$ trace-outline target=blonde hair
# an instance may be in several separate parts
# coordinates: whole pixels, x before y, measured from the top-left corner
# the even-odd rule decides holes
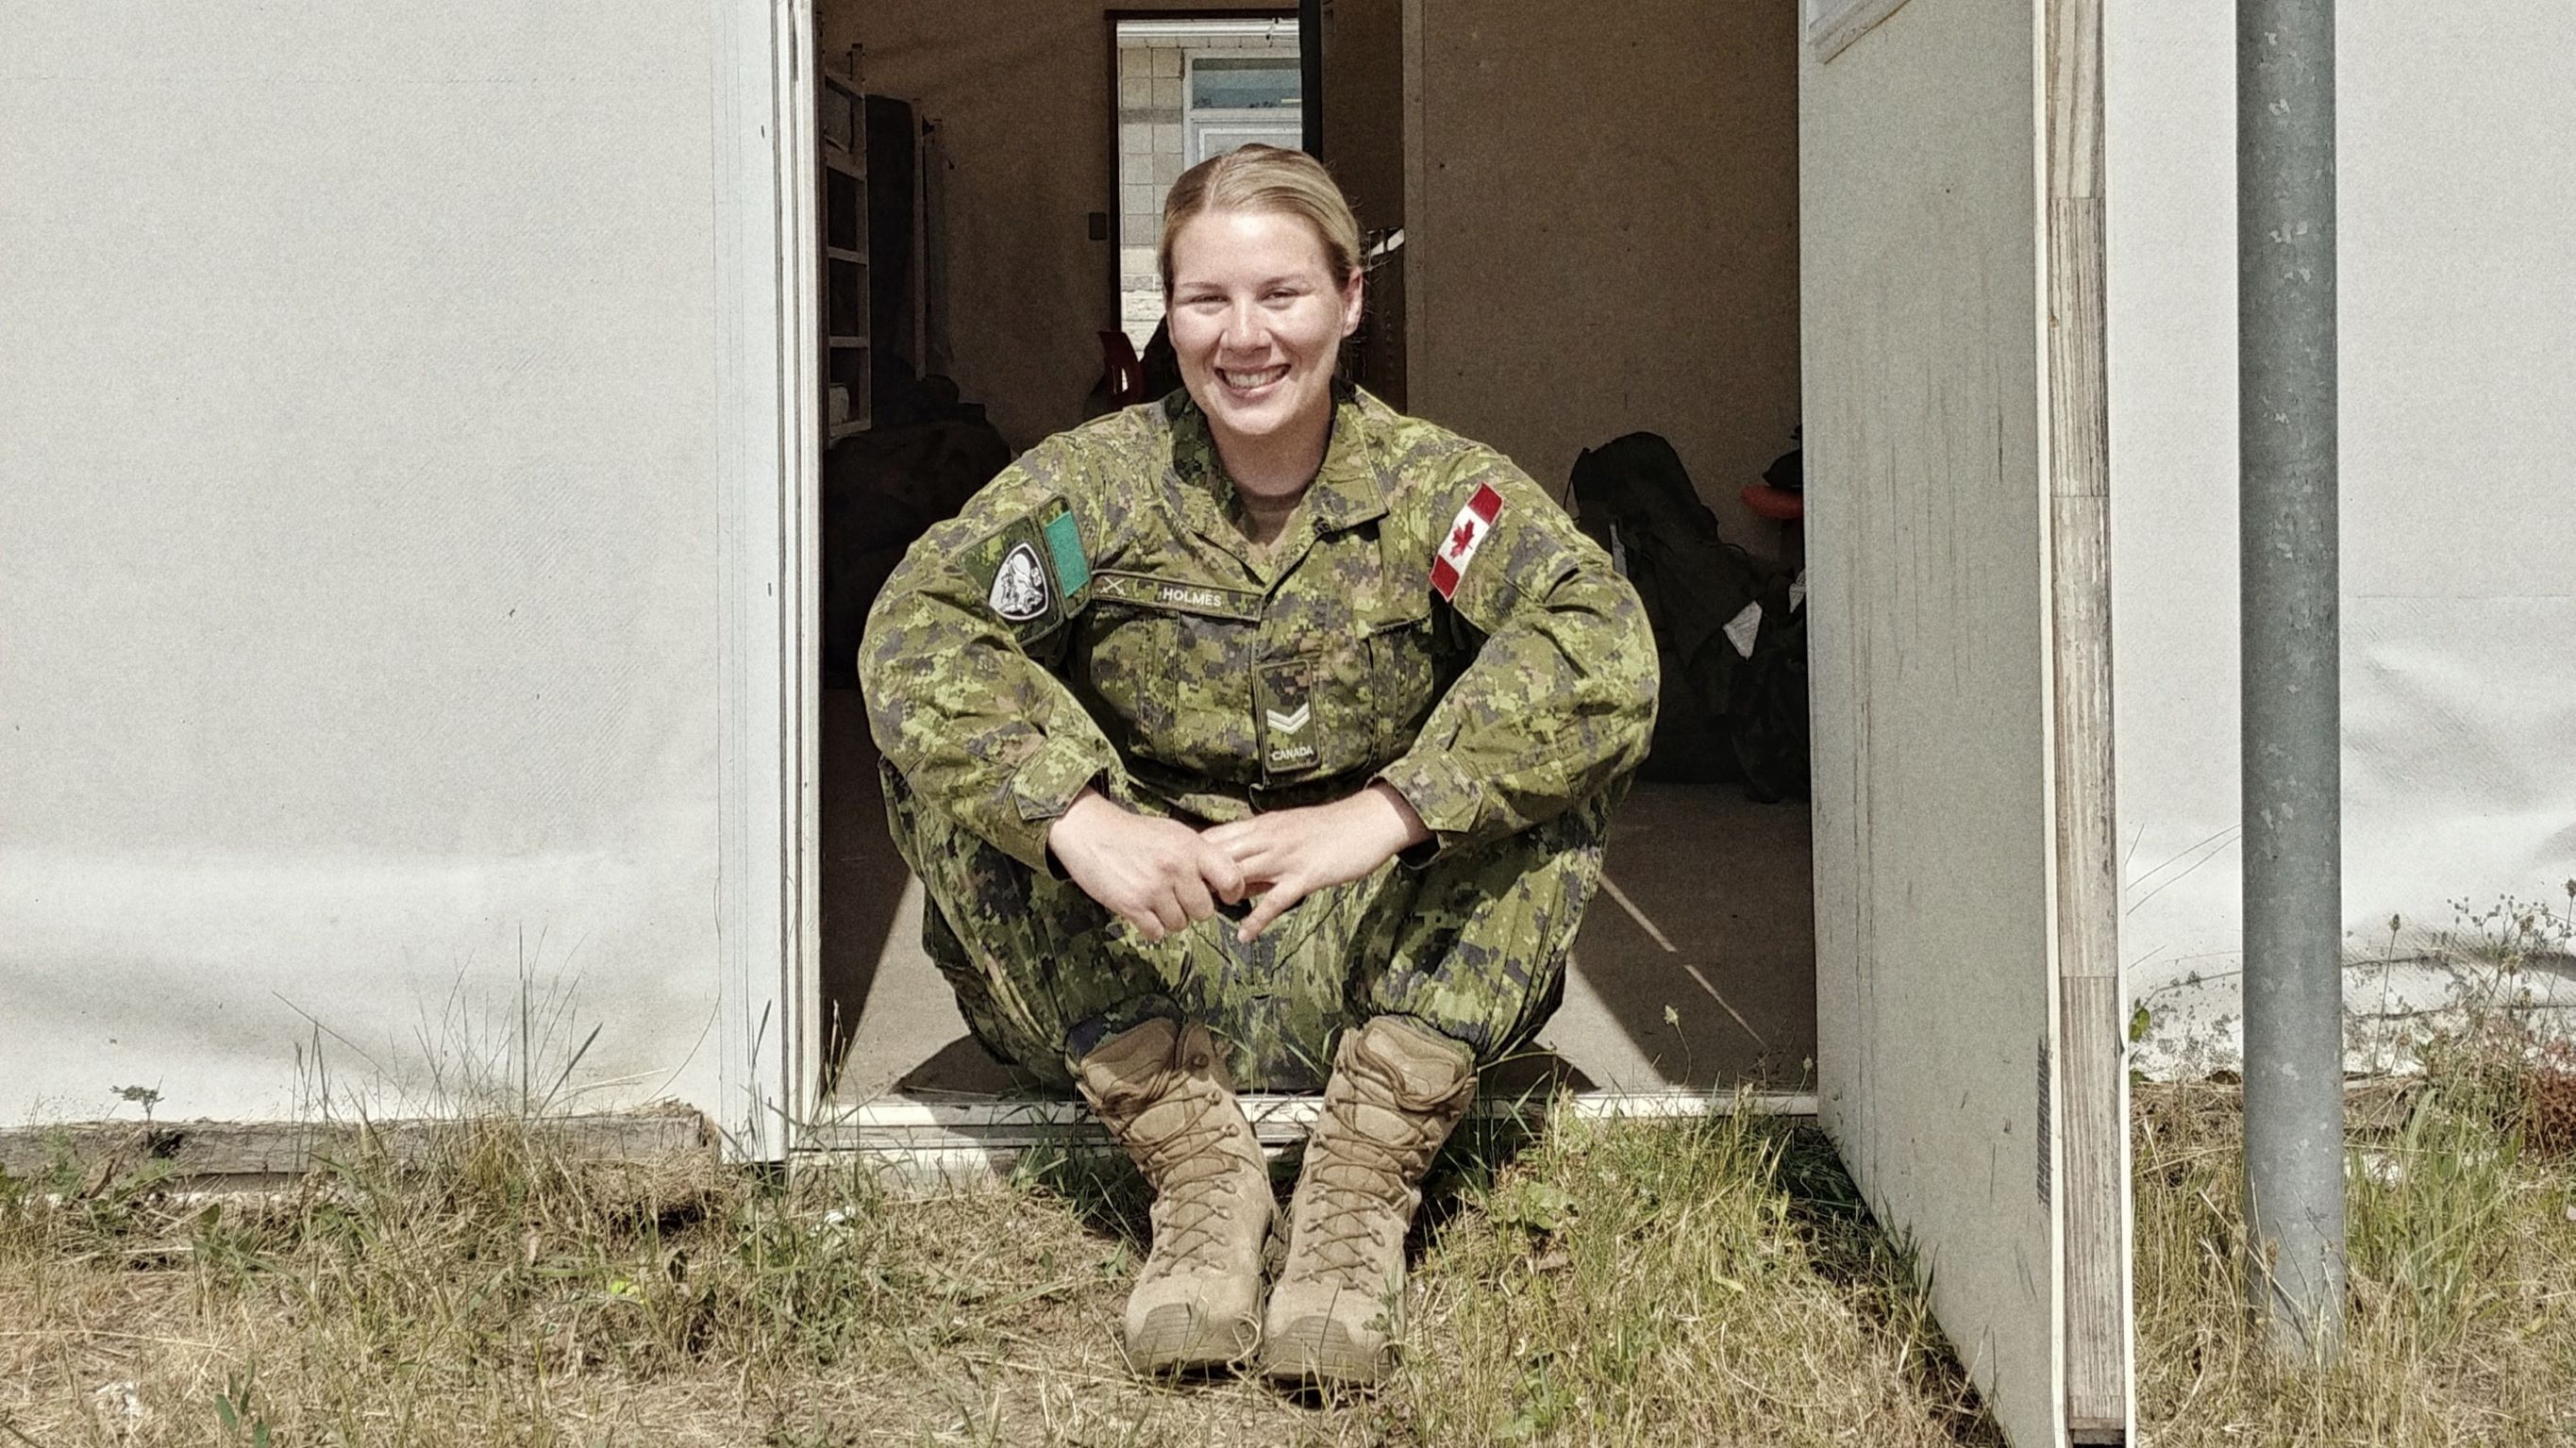
[[[1205,212],[1279,212],[1305,220],[1318,236],[1336,287],[1345,282],[1358,267],[1360,246],[1357,220],[1345,196],[1323,165],[1307,153],[1253,142],[1201,162],[1185,171],[1173,184],[1166,199],[1158,249],[1158,266],[1167,300],[1174,286],[1174,242],[1183,225]]]

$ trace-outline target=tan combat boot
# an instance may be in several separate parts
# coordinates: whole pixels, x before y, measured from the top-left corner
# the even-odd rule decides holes
[[[1392,1361],[1394,1319],[1400,1306],[1407,1230],[1420,1200],[1419,1185],[1432,1159],[1472,1100],[1475,1081],[1470,1050],[1404,1017],[1380,1016],[1343,1035],[1292,1201],[1287,1261],[1269,1299],[1261,1368],[1281,1381],[1353,1384],[1376,1382]]]
[[[1151,1247],[1123,1317],[1125,1345],[1131,1368],[1141,1373],[1212,1367],[1250,1357],[1259,1342],[1263,1252],[1278,1213],[1265,1160],[1227,1081],[1215,1042],[1204,1025],[1156,1019],[1108,1038],[1076,1065],[1077,1084],[1085,1098],[1127,1151],[1156,1193],[1151,1209]]]

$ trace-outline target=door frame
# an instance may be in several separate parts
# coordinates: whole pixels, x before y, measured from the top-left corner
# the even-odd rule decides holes
[[[2119,956],[2120,883],[2116,837],[2108,511],[2109,451],[2106,380],[2102,0],[2028,0],[2033,74],[2028,187],[2037,382],[2035,448],[2037,587],[2039,760],[2037,934],[2043,1021],[2029,1123],[2036,1129],[2040,1197],[2050,1236],[2047,1289],[2055,1361],[2046,1401],[2050,1440],[2078,1444],[2126,1443],[2135,1437],[2135,1340],[2123,973]],[[1827,75],[1839,56],[1914,44],[1902,0],[1808,0],[1805,74]],[[1915,1229],[1895,1203],[1845,1144],[1856,1180],[1892,1227]],[[1865,933],[1855,948],[1864,981],[1883,948]],[[1863,1075],[1853,1101],[1862,1118],[1874,1111],[1874,1078]],[[1811,455],[1810,479],[1830,505],[1836,489]],[[1810,352],[1807,392],[1827,391]],[[1829,1108],[1824,1119],[1839,1134],[1850,1128]],[[1853,662],[1819,659],[1818,675]],[[1808,444],[1816,446],[1818,417],[1809,415]],[[1801,113],[1820,102],[1802,92]]]
[[[746,1160],[783,1160],[814,1108],[821,1063],[819,939],[819,524],[820,428],[816,21],[812,0],[725,0],[711,8],[714,118],[718,549],[718,886],[716,894],[718,1005],[714,1022],[723,1105],[716,1123],[730,1155]]]

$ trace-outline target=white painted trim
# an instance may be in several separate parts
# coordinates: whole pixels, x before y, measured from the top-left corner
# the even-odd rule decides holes
[[[1886,19],[1905,4],[1907,0],[1805,0],[1806,37],[1820,64],[1830,61],[1853,42]]]
[[[773,151],[787,202],[778,224],[788,255],[781,282],[784,302],[782,407],[793,446],[787,453],[794,470],[782,563],[791,567],[778,592],[786,648],[777,661],[792,699],[778,738],[786,811],[779,843],[786,877],[782,894],[782,936],[776,976],[786,1047],[780,1085],[789,1121],[806,1119],[820,1098],[823,1052],[820,970],[821,852],[819,717],[823,372],[821,357],[821,185],[817,86],[821,75],[815,0],[794,0],[787,6],[781,142]],[[791,1142],[781,1142],[770,1155],[781,1158]]]
[[[1022,1154],[1041,1148],[1075,1151],[1108,1151],[1112,1142],[1086,1106],[1073,1101],[1012,1101],[981,1097],[948,1100],[895,1097],[864,1103],[801,1128],[795,1142],[800,1155],[849,1157],[881,1166],[900,1179],[925,1182],[962,1182],[1007,1176]],[[1471,1121],[1536,1121],[1558,1103],[1577,1119],[1663,1119],[1731,1115],[1741,1109],[1785,1117],[1814,1118],[1816,1099],[1809,1093],[1747,1093],[1740,1096],[1685,1089],[1655,1092],[1580,1092],[1561,1097],[1486,1097],[1475,1104]],[[1273,1156],[1304,1139],[1321,1107],[1317,1096],[1246,1095],[1239,1098],[1260,1143]]]
[[[717,960],[721,1106],[716,1123],[731,1156],[778,1160],[790,1146],[785,1124],[809,1106],[817,1043],[811,994],[817,930],[813,900],[815,734],[809,704],[818,682],[806,621],[819,457],[813,294],[815,185],[811,170],[812,0],[709,0],[713,46],[719,587]]]

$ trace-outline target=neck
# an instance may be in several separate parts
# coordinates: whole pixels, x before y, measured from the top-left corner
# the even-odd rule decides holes
[[[1220,461],[1249,514],[1283,516],[1292,508],[1319,471],[1329,443],[1334,410],[1329,405],[1317,415],[1264,438],[1240,438],[1212,426],[1211,433]]]

